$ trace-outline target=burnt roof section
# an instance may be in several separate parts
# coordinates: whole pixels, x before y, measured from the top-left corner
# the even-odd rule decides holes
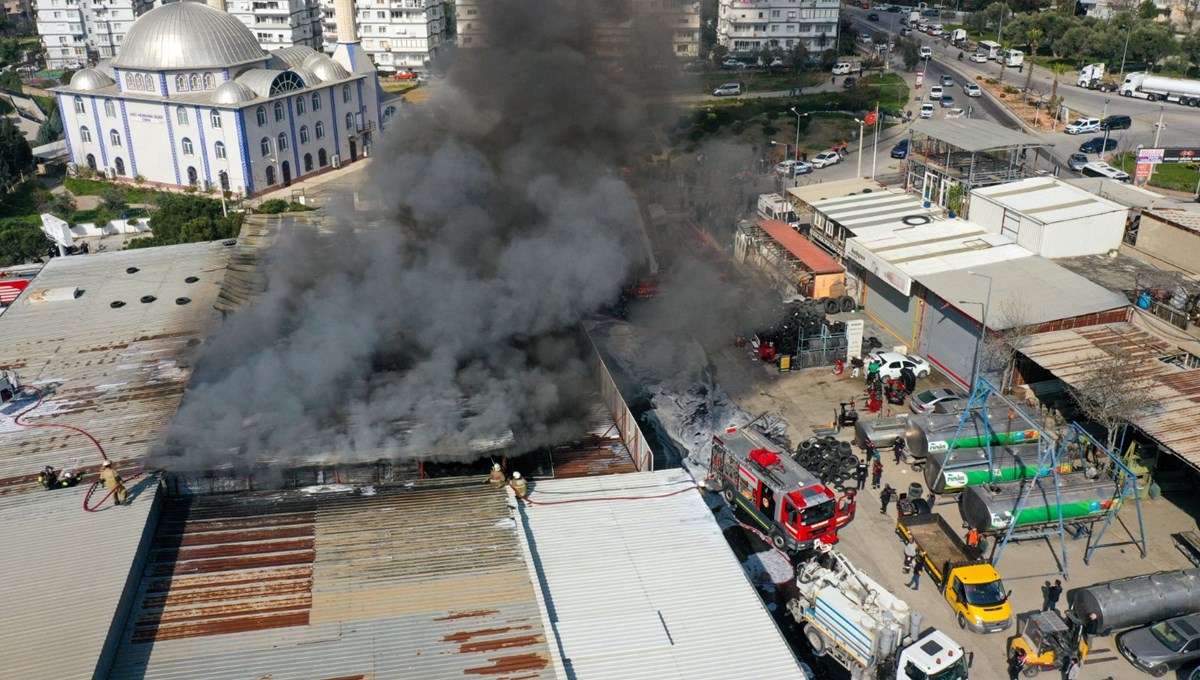
[[[532,680],[556,678],[531,576],[508,505],[508,495],[475,478],[338,492],[289,492],[205,496],[166,502],[110,678],[370,678],[526,678]]]

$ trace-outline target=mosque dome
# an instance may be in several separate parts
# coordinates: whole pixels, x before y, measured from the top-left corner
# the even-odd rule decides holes
[[[350,76],[349,72],[341,65],[325,54],[318,53],[308,57],[304,63],[304,67],[309,70],[322,81],[334,81],[344,79]]]
[[[138,18],[129,30],[122,46],[111,65],[119,69],[170,70],[189,70],[230,67],[266,59],[266,55],[251,32],[241,21],[227,13],[202,3],[182,1],[159,6]]]
[[[212,96],[212,102],[215,104],[232,105],[255,99],[257,96],[255,92],[245,85],[239,82],[231,80],[223,83],[217,87]]]
[[[83,91],[99,89],[105,87],[110,86],[114,84],[114,80],[95,68],[86,68],[78,71],[72,76],[69,86],[71,89]]]

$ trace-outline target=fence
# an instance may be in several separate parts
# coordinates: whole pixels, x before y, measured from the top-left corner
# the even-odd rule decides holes
[[[637,471],[652,471],[654,458],[651,448],[632,411],[623,397],[612,375],[605,364],[593,339],[584,331],[585,337],[591,349],[593,358],[593,368],[595,372],[601,397],[619,431],[621,440],[630,454]]]

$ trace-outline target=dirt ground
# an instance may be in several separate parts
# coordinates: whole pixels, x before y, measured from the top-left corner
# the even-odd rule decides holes
[[[1042,582],[1046,579],[1063,578],[1065,590],[1119,578],[1192,566],[1172,544],[1170,534],[1197,528],[1200,501],[1182,495],[1141,501],[1141,523],[1145,526],[1148,551],[1144,559],[1130,542],[1139,534],[1137,504],[1128,499],[1100,543],[1089,564],[1083,562],[1087,539],[1059,541],[1057,536],[1006,545],[996,565],[1011,592],[1015,613],[1040,609]],[[738,404],[750,412],[778,411],[789,424],[793,442],[800,442],[811,433],[811,427],[827,425],[839,403],[863,395],[863,381],[832,374],[831,368],[814,368],[783,375],[751,360],[744,350],[731,346],[711,356],[722,386]],[[861,494],[856,518],[841,534],[840,550],[882,584],[897,592],[908,580],[901,572],[902,545],[895,533],[895,515],[879,513],[878,492],[868,489]],[[975,654],[972,678],[997,679],[1005,678],[1005,646],[1012,631],[984,636],[959,629],[949,607],[926,578],[918,592],[902,591],[906,600],[924,614],[926,625],[939,627]],[[1117,654],[1112,637],[1098,639],[1084,667],[1083,679],[1119,679],[1145,677]],[[883,482],[905,490],[911,482],[924,480],[907,465],[896,466],[886,454]],[[952,500],[934,508],[956,527],[962,520]],[[947,381],[936,379],[918,384],[918,389]],[[838,437],[850,441],[854,432],[846,429]],[[783,588],[770,597],[787,598]],[[1063,577],[1064,551],[1069,578]]]

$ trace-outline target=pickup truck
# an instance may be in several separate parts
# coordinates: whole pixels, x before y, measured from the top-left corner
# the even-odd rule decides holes
[[[924,562],[927,572],[956,614],[959,627],[978,633],[992,633],[1007,630],[1013,624],[1013,613],[1000,575],[990,563],[980,559],[974,550],[969,549],[939,514],[933,513],[900,518],[897,525],[897,533],[906,541],[911,537],[916,541],[919,556]]]

